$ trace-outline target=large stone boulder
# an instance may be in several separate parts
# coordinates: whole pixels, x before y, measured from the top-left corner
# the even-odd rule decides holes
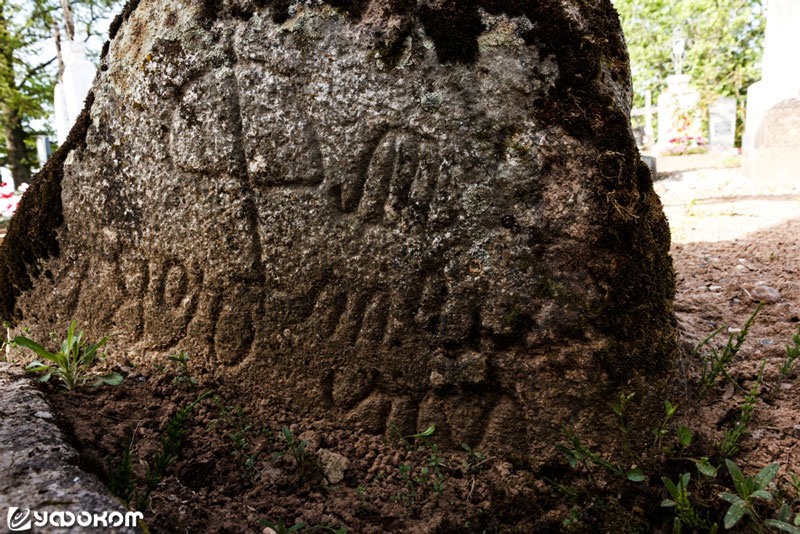
[[[743,166],[746,173],[752,181],[766,188],[788,189],[800,185],[800,98],[792,98],[781,101],[766,112],[753,140],[752,146],[745,154]]]
[[[116,22],[84,113],[64,146],[37,177],[12,224],[0,256],[1,314],[42,339],[75,319],[94,336],[115,332],[112,355],[147,360],[185,349],[208,372],[241,384],[255,395],[279,392],[317,413],[340,417],[376,433],[395,425],[404,433],[436,422],[438,443],[457,446],[462,442],[540,462],[550,457],[562,423],[597,442],[619,391],[637,391],[643,402],[657,397],[676,348],[672,302],[674,287],[668,228],[646,166],[640,160],[630,128],[631,81],[624,41],[611,1],[393,0],[237,0],[211,1],[143,0],[131,3]]]

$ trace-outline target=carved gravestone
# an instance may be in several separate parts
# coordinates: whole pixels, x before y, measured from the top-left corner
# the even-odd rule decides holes
[[[752,147],[746,154],[743,164],[746,174],[755,182],[765,188],[790,189],[800,184],[800,178],[797,171],[800,160],[800,98],[791,98],[782,101],[772,107],[764,114],[759,128],[752,140]]]
[[[592,441],[620,391],[637,391],[644,405],[657,395],[676,347],[671,306],[674,286],[667,226],[646,165],[640,162],[630,127],[630,74],[619,22],[610,2],[550,1],[222,1],[143,0],[131,3],[116,23],[83,117],[27,193],[0,255],[3,316],[43,337],[76,319],[95,336],[115,331],[112,355],[147,360],[185,349],[206,371],[240,383],[255,396],[279,392],[313,410],[380,433],[395,424],[404,433],[436,422],[438,443],[457,446],[464,442],[540,462],[550,457],[562,422]]]
[[[735,141],[736,121],[736,99],[732,97],[720,97],[713,102],[709,108],[709,143],[713,148],[728,149],[734,148]]]

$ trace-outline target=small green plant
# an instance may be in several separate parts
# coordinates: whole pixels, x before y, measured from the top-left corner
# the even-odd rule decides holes
[[[287,527],[283,519],[279,518],[276,523],[266,520],[260,520],[259,523],[262,526],[270,528],[276,532],[276,534],[286,534],[299,531],[305,528],[306,524],[302,522],[297,523],[290,527]]]
[[[298,470],[298,479],[302,480],[304,476],[307,465],[310,461],[306,447],[310,440],[297,440],[292,434],[290,430],[287,426],[283,426],[281,436],[286,446],[286,450],[272,455],[276,459],[288,455],[294,459]]]
[[[691,444],[692,436],[691,430],[687,427],[683,426],[679,426],[677,430],[677,434],[680,446],[680,455],[683,455],[687,447]]]
[[[293,532],[303,531],[314,532],[327,532],[333,534],[347,534],[347,529],[331,523],[321,523],[309,526],[306,523],[302,522],[297,523],[290,527],[286,525],[282,518],[278,518],[277,524],[267,520],[260,520],[259,525],[270,528],[277,534],[287,534]]]
[[[422,432],[407,436],[400,436],[407,450],[411,451],[412,445],[409,440],[418,440],[422,443],[416,450],[421,451],[428,450],[429,454],[424,464],[417,471],[409,464],[402,464],[398,466],[400,477],[404,482],[405,487],[390,497],[391,501],[402,504],[409,516],[412,509],[418,502],[426,487],[430,488],[437,497],[444,491],[446,478],[445,473],[447,467],[437,445],[430,440],[436,430],[435,425],[431,425]],[[480,468],[476,463],[472,463],[476,458],[480,458],[479,462],[486,461],[486,456],[465,445],[464,449],[470,452],[470,456],[464,466],[465,471]]]
[[[792,338],[793,345],[787,344],[787,357],[779,368],[778,388],[782,382],[782,381],[789,377],[794,370],[797,358],[800,357],[800,325],[798,328],[798,333],[793,335]]]
[[[575,468],[578,464],[582,464],[589,474],[591,471],[591,465],[597,465],[618,476],[624,477],[633,482],[641,482],[645,480],[644,474],[640,468],[636,468],[625,470],[620,466],[604,460],[595,453],[583,445],[577,437],[570,434],[566,427],[562,428],[571,446],[556,445],[556,449],[565,455],[568,459],[571,467]]]
[[[261,476],[263,470],[259,470],[257,466],[260,452],[254,451],[249,441],[249,437],[258,435],[271,436],[273,433],[265,428],[259,430],[254,427],[253,423],[246,419],[241,417],[240,411],[237,420],[237,425],[234,431],[228,435],[236,447],[234,454],[240,457],[246,471],[242,476],[247,476],[251,482],[257,481]]]
[[[774,497],[767,489],[777,473],[779,466],[777,462],[770,464],[762,469],[755,477],[749,477],[745,478],[741,471],[735,463],[726,459],[725,463],[735,486],[737,494],[724,492],[720,495],[725,501],[729,502],[730,506],[724,518],[724,525],[726,529],[733,528],[746,514],[753,522],[759,531],[763,531],[762,521],[755,508],[756,499],[770,500]],[[771,519],[770,523],[778,523]]]
[[[700,475],[711,478],[716,477],[719,468],[712,465],[707,457],[703,457],[699,459],[692,459],[696,466]]]
[[[442,468],[444,467],[444,458],[439,455],[438,446],[435,444],[431,444],[431,452],[426,465],[422,467],[420,476],[417,481],[422,485],[426,484],[430,481],[435,494],[438,495],[443,491],[445,478]]]
[[[626,450],[630,451],[630,446],[629,435],[633,425],[633,423],[629,422],[626,415],[628,405],[635,395],[635,393],[621,393],[618,401],[613,404],[614,413],[617,415],[619,426],[623,436],[623,444]]]
[[[678,441],[680,448],[680,452],[678,456],[673,459],[678,460],[687,460],[693,462],[697,469],[701,479],[706,478],[712,478],[716,477],[718,468],[712,465],[707,457],[693,458],[684,456],[685,451],[692,442],[692,432],[688,427],[682,426],[678,426],[677,433]]]
[[[580,524],[580,508],[574,505],[570,510],[569,515],[561,521],[561,526],[565,528],[575,525]]]
[[[661,506],[675,508],[675,518],[673,522],[673,532],[680,533],[684,525],[695,530],[704,530],[714,532],[718,529],[717,525],[701,515],[695,508],[690,498],[688,487],[691,478],[691,474],[687,472],[678,477],[677,482],[672,482],[668,477],[662,477],[662,480],[667,489],[671,498],[662,501]]]
[[[779,511],[779,520],[769,519],[765,520],[765,525],[783,532],[787,532],[791,534],[800,534],[800,514],[796,515],[793,521],[791,520],[792,512],[788,504],[784,502]]]
[[[125,439],[126,445],[121,457],[115,469],[110,458],[107,462],[108,487],[112,494],[117,497],[128,507],[131,501],[134,497],[136,489],[136,478],[132,467],[131,454],[133,439],[133,430],[131,426],[128,426],[125,431]]]
[[[185,351],[181,351],[179,354],[168,356],[168,360],[177,364],[178,368],[178,374],[173,379],[173,383],[184,385],[190,388],[197,386],[198,382],[197,378],[191,376],[188,369],[188,355]]]
[[[713,346],[709,344],[721,330],[727,327],[723,325],[702,341],[697,346],[692,352],[692,356],[700,355],[702,367],[702,388],[700,392],[701,397],[714,385],[719,377],[723,376],[736,386],[739,386],[728,374],[727,367],[733,360],[740,350],[748,335],[756,316],[762,307],[761,302],[739,332],[736,336],[731,332],[726,345],[721,353]],[[709,346],[712,351],[700,354],[700,350],[705,346]]]
[[[461,447],[466,451],[469,455],[463,464],[463,470],[467,473],[471,473],[476,472],[487,467],[487,463],[494,458],[493,457],[489,457],[484,453],[482,453],[472,448],[467,443],[462,443]]]
[[[18,336],[13,339],[15,345],[29,349],[49,363],[44,363],[38,360],[30,363],[25,369],[29,372],[47,372],[38,381],[47,382],[54,376],[59,379],[68,391],[73,391],[91,379],[96,379],[92,386],[98,386],[103,384],[118,385],[122,383],[123,377],[116,373],[101,375],[92,374],[91,368],[95,361],[103,361],[103,356],[98,354],[98,350],[108,341],[109,337],[105,337],[97,343],[87,346],[83,342],[83,331],[75,332],[77,322],[73,321],[69,329],[67,337],[62,343],[59,352],[51,353],[35,342],[25,336]]]
[[[411,451],[413,440],[420,440],[423,442],[423,446],[429,446],[430,444],[428,439],[434,434],[436,427],[432,424],[423,431],[412,435],[404,436],[396,425],[392,424],[389,428],[395,434],[397,438],[403,445],[406,451]]]
[[[250,482],[255,482],[261,477],[263,470],[258,470],[258,461],[261,453],[256,450],[257,444],[251,441],[260,436],[271,437],[274,433],[265,427],[258,428],[255,423],[244,415],[244,410],[242,406],[224,406],[220,397],[216,395],[212,400],[219,409],[219,417],[212,420],[205,432],[209,432],[218,425],[226,429],[225,436],[233,442],[234,446],[232,454],[241,461],[245,469],[242,478],[249,478]]]
[[[723,457],[730,458],[739,451],[741,439],[749,432],[749,423],[751,422],[756,405],[758,401],[766,360],[763,360],[758,377],[755,383],[745,396],[745,400],[741,407],[739,415],[731,428],[726,429],[722,440],[718,443],[718,447]]]
[[[794,473],[789,474],[789,485],[793,490],[795,494],[795,498],[800,499],[800,477]]]
[[[400,464],[398,468],[401,478],[405,483],[405,489],[389,497],[391,501],[401,503],[405,508],[407,512],[415,505],[419,494],[411,477],[411,466],[408,464]]]
[[[161,438],[161,447],[154,455],[152,465],[146,470],[145,483],[145,492],[141,495],[137,495],[137,509],[143,511],[150,505],[150,495],[166,473],[167,468],[176,461],[188,429],[188,419],[194,407],[212,392],[205,392],[194,401],[178,411],[170,417],[165,432]]]
[[[652,430],[654,437],[653,445],[659,450],[663,450],[663,439],[668,433],[668,424],[676,412],[677,406],[672,405],[668,399],[664,399],[665,411],[665,416],[660,425]]]

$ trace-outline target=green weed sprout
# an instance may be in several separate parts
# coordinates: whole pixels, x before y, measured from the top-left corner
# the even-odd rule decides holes
[[[261,525],[272,529],[278,534],[286,534],[298,531],[306,527],[306,524],[302,522],[297,523],[290,527],[287,527],[283,519],[279,517],[277,524],[267,520],[260,520],[259,523]]]
[[[476,472],[482,468],[486,468],[488,461],[493,459],[493,457],[489,457],[487,454],[479,452],[471,447],[466,443],[462,443],[461,446],[469,455],[466,461],[463,462],[463,470],[468,473],[472,472]]]
[[[798,328],[798,333],[792,336],[793,346],[788,344],[787,345],[787,357],[779,368],[779,376],[777,384],[779,388],[783,380],[789,377],[792,373],[795,367],[797,358],[800,357],[800,325]]]
[[[152,467],[148,467],[145,478],[145,491],[143,495],[137,495],[137,510],[144,511],[150,504],[149,496],[164,476],[168,467],[172,465],[177,459],[188,429],[188,422],[189,416],[196,405],[211,394],[210,391],[200,395],[197,399],[175,413],[169,419],[165,432],[161,438],[161,447],[155,454],[153,458]]]
[[[800,534],[800,514],[796,515],[793,522],[791,518],[792,514],[791,509],[788,504],[789,503],[784,502],[779,511],[779,520],[769,519],[765,520],[765,525],[778,530],[792,534]]]
[[[662,450],[663,439],[668,433],[667,425],[676,412],[677,406],[672,405],[668,399],[664,399],[665,411],[665,416],[660,425],[652,430],[654,437],[654,442],[653,444],[657,449]]]
[[[715,530],[716,526],[700,515],[692,504],[688,490],[688,486],[691,478],[691,474],[687,472],[678,477],[677,482],[672,482],[668,477],[662,477],[662,480],[666,487],[671,498],[662,501],[661,506],[675,508],[675,518],[673,524],[673,531],[678,533],[682,531],[682,526],[685,525],[694,530]]]
[[[625,470],[619,466],[605,460],[600,457],[580,442],[579,438],[571,434],[565,427],[561,427],[572,447],[561,445],[556,445],[556,449],[567,457],[571,467],[575,467],[580,463],[589,471],[590,466],[594,464],[601,467],[610,472],[621,477],[624,477],[633,482],[641,482],[645,480],[645,476],[640,468]]]
[[[168,356],[168,360],[174,362],[178,365],[178,375],[173,378],[173,383],[177,384],[182,383],[192,387],[196,386],[198,382],[197,378],[191,376],[188,369],[188,353],[182,350],[179,354]]]
[[[108,486],[111,493],[120,499],[127,507],[135,495],[136,490],[135,485],[136,480],[132,464],[132,458],[131,454],[133,442],[133,428],[129,425],[125,430],[125,437],[126,445],[121,458],[116,468],[114,467],[110,458],[108,459],[106,472],[109,480]]]
[[[47,372],[38,381],[47,382],[54,376],[59,379],[68,391],[73,391],[87,382],[91,378],[98,379],[91,385],[98,386],[103,384],[118,385],[122,383],[123,377],[117,373],[113,373],[100,376],[91,374],[89,369],[96,360],[100,360],[104,358],[98,355],[98,350],[108,341],[109,337],[105,337],[97,343],[87,346],[83,345],[83,331],[75,332],[77,321],[73,321],[69,329],[67,337],[62,343],[60,350],[54,354],[48,351],[39,344],[24,336],[18,336],[14,338],[14,345],[29,349],[49,363],[42,362],[38,360],[30,363],[25,369],[29,372]]]
[[[746,339],[756,316],[762,307],[760,302],[756,309],[744,325],[741,331],[735,336],[731,333],[727,343],[721,353],[711,345],[711,353],[705,353],[701,354],[703,388],[700,393],[701,398],[710,387],[714,385],[719,376],[723,376],[737,386],[736,382],[732,380],[727,371],[726,366],[735,358]],[[698,355],[701,349],[709,343],[726,326],[723,325],[698,344],[692,352],[692,356]]]
[[[619,400],[613,404],[613,409],[618,418],[619,424],[623,437],[623,443],[626,450],[630,451],[629,435],[632,428],[633,424],[627,420],[626,414],[628,405],[635,395],[635,393],[621,393]]]
[[[779,468],[779,463],[775,462],[765,467],[754,477],[745,478],[741,471],[735,463],[726,459],[726,465],[736,488],[737,494],[725,492],[721,493],[720,497],[731,504],[724,518],[724,525],[726,529],[733,528],[746,514],[759,526],[762,522],[755,509],[755,499],[772,500],[772,495],[767,489],[777,473]],[[779,523],[771,519],[769,523]]]
[[[739,451],[740,443],[743,436],[749,432],[748,426],[752,419],[755,408],[758,401],[766,360],[764,360],[761,365],[758,377],[755,384],[746,395],[739,415],[731,428],[725,430],[723,438],[719,443],[719,448],[722,455],[726,458],[730,458]]]
[[[290,430],[287,426],[282,426],[282,437],[286,445],[286,451],[275,453],[272,458],[276,459],[288,455],[294,459],[298,469],[298,479],[302,479],[304,474],[305,467],[309,460],[306,448],[310,440],[297,440],[292,434]]]

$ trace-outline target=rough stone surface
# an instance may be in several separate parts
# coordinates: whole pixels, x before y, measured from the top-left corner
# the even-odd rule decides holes
[[[768,303],[773,303],[780,302],[781,298],[780,292],[776,289],[769,286],[764,285],[760,285],[753,288],[751,292],[752,297],[756,300]]]
[[[746,152],[743,167],[752,181],[767,187],[790,187],[800,184],[800,124],[800,98],[790,98],[780,102],[767,111],[755,136],[752,148]]]
[[[116,512],[124,515],[127,511],[94,476],[83,471],[77,466],[78,454],[56,425],[52,411],[41,394],[21,370],[5,363],[0,363],[0,511],[3,515],[0,524],[6,527],[10,507],[18,507],[23,518],[27,510],[31,511],[27,517],[34,520],[33,513],[72,512],[80,521],[79,513],[99,514]],[[70,528],[50,526],[33,528],[34,532],[49,533],[97,533],[110,531],[128,534],[141,532],[140,528],[116,527],[111,529],[101,524],[95,528],[75,525]]]
[[[0,313],[43,339],[75,318],[90,336],[116,332],[111,348],[116,357],[153,358],[184,349],[209,372],[239,381],[257,395],[260,387],[278,388],[310,410],[342,418],[377,433],[395,424],[405,435],[436,422],[439,445],[467,443],[538,464],[551,457],[562,422],[596,443],[620,390],[635,391],[643,406],[658,393],[677,346],[672,311],[674,284],[667,226],[646,165],[641,163],[630,128],[631,76],[619,22],[610,2],[481,0],[369,1],[208,1],[145,0],[130,3],[115,25],[83,117],[25,197],[0,252],[0,283],[7,287]]]
[[[320,465],[327,481],[331,484],[337,484],[342,481],[349,466],[349,460],[344,456],[338,453],[326,449],[322,449],[316,452]]]

